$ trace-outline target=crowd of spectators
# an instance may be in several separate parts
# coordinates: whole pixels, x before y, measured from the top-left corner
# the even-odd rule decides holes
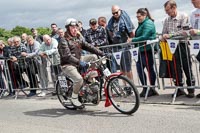
[[[51,62],[50,68],[52,72],[51,74],[54,84],[57,76],[61,71],[60,64],[60,56],[58,50],[58,46],[62,38],[66,38],[66,33],[65,29],[59,28],[55,22],[50,25],[52,31],[50,35],[39,35],[36,28],[31,28],[32,35],[22,34],[21,37],[17,36],[12,37],[7,40],[7,44],[0,39],[0,56],[11,59],[8,62],[8,66],[10,73],[11,84],[9,86],[11,95],[15,94],[15,89],[20,88],[22,89],[26,87],[34,88],[38,88],[40,83],[42,88],[47,88],[49,82],[47,69],[48,61]],[[112,16],[107,23],[106,17],[102,16],[95,18],[90,18],[89,23],[90,29],[84,29],[81,21],[78,21],[78,28],[80,36],[87,42],[98,48],[102,46],[120,44],[131,42],[136,42],[148,40],[152,40],[156,38],[156,30],[154,20],[151,16],[149,10],[146,8],[141,8],[137,10],[136,15],[138,22],[138,26],[136,29],[127,13],[117,5],[112,5],[111,10]],[[160,38],[163,41],[179,35],[185,35],[185,32],[180,32],[184,26],[189,24],[189,18],[187,14],[178,11],[176,2],[173,0],[168,0],[164,5],[164,10],[168,16],[164,21],[162,34]],[[186,42],[182,41],[178,46],[181,50],[181,52],[177,49],[174,54],[173,60],[177,60],[176,68],[173,69],[172,74],[173,81],[176,86],[183,86],[184,83],[183,78],[183,72],[185,73],[187,80],[186,82],[187,86],[195,86],[195,81],[191,67],[191,59],[185,57],[190,56],[190,51]],[[151,85],[155,85],[156,75],[154,68],[154,64],[151,47],[142,45],[145,43],[136,43],[133,47],[139,47],[139,58],[136,64],[136,66],[140,81],[143,85],[147,85],[147,77],[144,71],[146,67],[149,76],[148,78]],[[129,52],[130,47],[123,48],[121,47],[114,47],[109,51],[103,51],[106,52],[115,52],[122,51],[121,60],[120,64],[117,63],[114,57],[110,57],[112,61],[109,61],[108,66],[113,73],[119,70],[130,79],[133,80],[132,65],[131,53]],[[190,17],[191,26],[190,35],[200,35],[200,20],[200,0],[191,0],[191,1],[196,9],[192,13]],[[5,88],[5,84],[2,76],[3,72],[2,67],[0,67],[0,88]],[[158,95],[158,92],[152,86],[147,96],[151,96]],[[187,97],[190,98],[194,97],[194,89],[189,88],[188,91]],[[148,88],[143,86],[143,90],[139,96],[144,97]],[[186,95],[186,93],[180,88],[176,96]],[[36,95],[36,90],[33,88],[27,96],[32,96]],[[26,73],[29,81],[24,80],[23,73]],[[43,91],[37,96],[45,96],[45,91]],[[190,65],[181,65],[181,62],[188,62]],[[82,50],[82,55],[91,54]],[[38,82],[36,74],[40,77]],[[196,96],[200,98],[200,95]]]

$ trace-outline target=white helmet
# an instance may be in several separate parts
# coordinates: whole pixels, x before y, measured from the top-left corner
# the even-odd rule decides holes
[[[65,23],[65,27],[72,26],[76,26],[74,25],[78,26],[78,21],[76,19],[72,18],[68,18]]]

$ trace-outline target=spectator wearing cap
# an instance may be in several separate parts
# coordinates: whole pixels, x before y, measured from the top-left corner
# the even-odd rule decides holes
[[[94,19],[90,19],[89,24],[90,28],[87,30],[85,38],[87,42],[93,45],[94,46],[101,46],[106,45],[107,41],[106,36],[106,32],[104,28],[100,26],[98,26],[97,21],[97,20],[93,18]]]
[[[38,35],[38,31],[36,29],[32,28],[31,29],[31,30],[33,38],[41,44],[43,42],[43,38],[42,35]]]

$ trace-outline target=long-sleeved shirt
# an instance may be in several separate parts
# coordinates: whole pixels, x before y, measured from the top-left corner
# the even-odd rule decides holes
[[[189,24],[188,15],[184,13],[177,12],[177,16],[173,18],[169,16],[170,17],[167,17],[164,21],[163,27],[162,34],[172,34],[174,36],[182,35],[181,34],[182,27],[187,26]]]
[[[38,54],[39,52],[39,54],[43,52],[47,55],[49,56],[52,61],[53,66],[54,65],[56,65],[60,64],[60,56],[58,52],[58,48],[56,47],[58,47],[58,43],[56,39],[52,38],[51,37],[52,40],[50,45],[49,45],[44,42],[41,44],[40,48]]]
[[[106,32],[104,28],[100,26],[98,26],[96,30],[92,30],[91,28],[87,30],[85,37],[85,39],[86,41],[94,46],[99,46],[106,45],[107,41],[107,39]]]
[[[38,41],[34,41],[34,44],[32,45],[27,45],[27,51],[28,55],[26,56],[30,57],[35,56],[38,54],[40,47],[40,43]]]
[[[11,51],[10,56],[16,56],[14,57],[18,58],[18,63],[21,68],[26,68],[26,64],[27,65],[25,60],[26,59],[21,57],[24,57],[20,54],[23,52],[26,52],[27,54],[27,49],[25,45],[21,43],[19,46],[15,46],[11,47]]]

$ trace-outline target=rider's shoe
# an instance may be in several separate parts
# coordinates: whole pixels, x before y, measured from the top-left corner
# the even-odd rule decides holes
[[[72,97],[71,101],[74,106],[78,108],[82,108],[83,107],[82,103],[79,102],[78,98],[78,94],[72,93]]]

